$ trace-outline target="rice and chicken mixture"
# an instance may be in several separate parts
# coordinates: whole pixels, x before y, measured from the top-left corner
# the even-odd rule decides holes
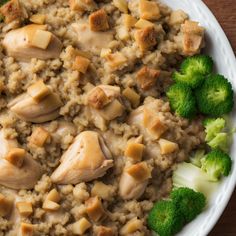
[[[136,236],[152,235],[146,224],[147,215],[155,201],[167,196],[172,187],[171,174],[177,163],[188,159],[192,151],[204,144],[204,133],[200,117],[190,120],[179,117],[171,111],[165,92],[172,82],[171,74],[185,56],[198,54],[204,45],[204,29],[196,22],[189,20],[187,14],[181,10],[173,10],[159,1],[135,0],[69,0],[10,0],[1,6],[0,11],[2,18],[1,28],[0,79],[0,126],[0,235],[95,235],[99,236],[130,235]]]

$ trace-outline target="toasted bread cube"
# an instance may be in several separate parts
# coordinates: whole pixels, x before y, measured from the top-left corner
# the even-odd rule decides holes
[[[60,196],[60,195],[56,189],[55,188],[51,190],[48,194],[46,198],[48,200],[58,203],[59,202],[61,197]]]
[[[186,20],[184,24],[182,26],[182,32],[188,34],[190,34],[203,35],[204,31],[204,28],[198,25],[199,23],[194,21]]]
[[[140,17],[147,20],[158,20],[161,16],[159,7],[157,2],[153,1],[144,0],[140,0],[139,3]]]
[[[113,236],[115,235],[113,229],[108,227],[102,226],[98,226],[97,228],[96,226],[95,233],[96,231],[96,236]]]
[[[139,230],[142,230],[143,224],[141,220],[137,219],[137,217],[134,218],[129,221],[122,227],[120,231],[120,235],[128,235],[133,233]]]
[[[20,228],[20,236],[33,236],[34,232],[34,226],[31,224],[25,223],[21,223]]]
[[[102,182],[96,182],[92,188],[91,191],[92,196],[96,196],[100,197],[100,198],[105,200],[109,199],[109,198],[111,194],[111,186],[107,185]]]
[[[11,209],[12,211],[13,201],[12,200],[0,193],[0,217],[4,217],[8,215],[9,213],[10,215]]]
[[[72,226],[72,230],[73,234],[78,235],[82,235],[93,225],[84,217],[82,218],[78,221],[73,224]]]
[[[30,21],[36,24],[44,24],[46,17],[46,15],[42,14],[35,14],[30,17]]]
[[[141,51],[144,51],[149,49],[157,44],[157,34],[154,28],[155,27],[146,27],[146,28],[138,30],[135,33],[135,40]]]
[[[32,203],[30,202],[18,202],[17,201],[16,206],[21,216],[27,217],[33,213]]]
[[[141,161],[144,149],[144,145],[139,143],[136,143],[132,142],[134,143],[129,143],[127,144],[126,149],[124,155],[127,157],[131,158],[136,161]]]
[[[38,81],[29,87],[28,86],[27,93],[32,97],[33,97],[36,102],[40,102],[43,99],[50,94],[51,91],[50,90],[44,83],[42,80],[40,80]]]
[[[158,78],[160,74],[160,71],[158,70],[152,69],[146,66],[144,66],[138,71],[136,76],[137,82],[140,88],[144,90],[147,90],[151,88],[155,85]]]
[[[88,98],[88,104],[94,108],[97,109],[102,109],[109,101],[108,97],[107,96],[103,90],[104,89],[102,89],[98,87],[95,88],[89,93]]]
[[[127,63],[127,59],[123,54],[119,52],[115,52],[115,53],[107,55],[106,58],[106,59],[111,70],[114,71],[118,69],[123,66]]]
[[[60,207],[61,206],[57,203],[53,201],[46,199],[43,203],[42,209],[43,208],[44,210],[51,211],[55,211],[59,209]]]
[[[103,206],[99,198],[96,196],[97,197],[92,197],[88,199],[85,203],[86,207],[86,211],[90,219],[96,222],[100,220],[104,217],[105,213]]]
[[[162,155],[167,154],[169,154],[175,152],[177,149],[178,151],[178,144],[175,143],[165,139],[160,139],[159,142],[161,153]]]
[[[0,14],[3,16],[4,20],[5,23],[9,23],[17,19],[18,19],[23,16],[23,14],[22,9],[20,5],[19,0],[11,0],[1,6],[0,10]]]
[[[122,115],[124,111],[124,106],[118,101],[120,100],[114,99],[112,102],[103,108],[103,109],[100,113],[103,117],[104,119],[108,120],[112,120]]]
[[[175,10],[174,12],[173,10],[170,16],[169,23],[171,26],[178,24],[182,24],[188,17],[186,13],[184,11],[180,10]]]
[[[31,44],[32,46],[42,49],[46,49],[50,43],[52,37],[52,33],[48,31],[42,30],[36,30],[36,31],[33,37]]]
[[[129,38],[130,36],[128,30],[125,26],[121,25],[122,26],[118,26],[116,29],[117,34],[119,38],[119,39],[124,40],[130,39]]]
[[[107,48],[102,48],[100,55],[102,58],[106,58],[110,53],[111,55],[111,49]]]
[[[93,31],[105,31],[109,29],[108,17],[107,14],[104,9],[101,9],[97,11],[90,14],[89,19],[90,29]]]
[[[89,11],[93,11],[96,7],[96,2],[95,4],[94,0],[69,0],[70,9],[74,11],[78,11],[82,12]]]
[[[90,63],[90,60],[84,57],[80,56],[76,56],[75,60],[72,66],[72,69],[75,70],[76,70],[84,74],[84,72],[85,74],[87,70]]]
[[[135,26],[136,28],[140,28],[140,29],[148,27],[152,27],[155,25],[151,22],[143,19],[139,19],[136,23]]]
[[[140,101],[140,95],[137,93],[132,89],[128,87],[125,89],[124,89],[122,93],[123,95],[124,96],[130,101],[133,107],[137,107],[139,105]]]
[[[137,19],[132,16],[128,14],[123,14],[123,22],[124,24],[128,29],[134,27],[137,21]]]
[[[12,148],[8,153],[5,159],[11,163],[12,164],[18,167],[19,169],[22,166],[26,155],[26,151],[24,149],[18,148]]]
[[[132,165],[126,169],[126,172],[136,180],[139,181],[144,181],[150,178],[151,176],[151,172],[146,162],[142,162]]]
[[[47,141],[50,136],[49,132],[42,127],[37,127],[33,132],[30,137],[30,143],[35,145],[39,147],[45,146],[44,145]]]
[[[121,12],[126,13],[128,13],[128,4],[126,0],[113,0],[113,5],[118,8]]]
[[[184,54],[190,56],[194,55],[200,51],[203,39],[203,36],[198,35],[194,34],[184,34],[183,39],[183,50]]]

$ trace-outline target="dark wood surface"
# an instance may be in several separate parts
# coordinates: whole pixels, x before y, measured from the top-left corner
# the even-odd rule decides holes
[[[236,53],[236,0],[204,0],[204,1],[216,17],[219,22],[224,30],[227,36],[230,41],[235,53]],[[212,231],[209,235],[210,236],[236,236],[236,190],[235,190],[228,205],[220,219]]]

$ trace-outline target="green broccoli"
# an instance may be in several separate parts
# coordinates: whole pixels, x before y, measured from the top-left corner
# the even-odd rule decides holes
[[[202,159],[202,170],[206,172],[210,181],[218,181],[222,175],[224,176],[228,176],[231,170],[232,163],[231,159],[229,155],[219,150],[213,150],[205,156],[206,157]]]
[[[201,159],[204,157],[205,151],[206,150],[200,149],[196,151],[192,157],[190,157],[190,162],[194,165],[198,167],[201,167]]]
[[[151,210],[148,215],[147,222],[149,228],[159,234],[159,236],[171,236],[175,234],[181,230],[183,226],[184,220],[178,209],[178,208],[172,201],[168,201],[162,200],[154,204],[154,206]]]
[[[171,198],[175,204],[179,209],[184,218],[186,223],[190,222],[191,221],[198,215],[202,212],[203,209],[206,205],[206,199],[204,195],[189,188],[182,187],[173,190],[170,195]]]
[[[233,97],[233,92],[231,83],[225,78],[221,75],[212,75],[207,79],[206,79],[202,86],[197,90],[195,92],[196,97],[199,110],[201,112],[204,114],[214,116],[219,116],[228,113],[232,110],[234,104]]]
[[[220,133],[218,133],[212,140],[207,143],[212,149],[219,149],[227,153],[229,150],[230,142],[230,138],[229,134],[228,134],[224,132]]]
[[[208,74],[209,75],[212,71],[213,65],[213,61],[211,57],[204,55],[196,55],[198,56],[189,57],[183,61],[180,68],[180,72],[174,72],[172,77],[175,82],[179,83],[183,83],[191,87],[192,88],[196,88],[200,86],[202,84]]]
[[[190,88],[186,85],[177,83],[169,87],[168,91],[167,92],[167,96],[169,99],[170,105],[172,110],[174,111],[180,116],[187,118],[193,118],[196,113],[196,102],[192,92]]]

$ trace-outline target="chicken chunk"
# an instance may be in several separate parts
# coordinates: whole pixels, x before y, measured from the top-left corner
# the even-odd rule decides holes
[[[41,25],[31,24],[15,30],[13,30],[7,33],[3,41],[3,46],[8,56],[10,56],[22,61],[28,61],[32,58],[36,58],[44,60],[54,58],[58,58],[61,52],[62,48],[62,44],[60,40],[54,35],[46,30],[46,25]]]
[[[61,163],[58,167],[53,173],[51,177],[52,181],[59,184],[76,184],[80,182],[87,182],[98,178],[105,175],[106,171],[113,166],[113,160],[111,160],[111,154],[109,150],[103,140],[97,132],[91,131],[84,131],[76,137],[74,142],[64,154],[61,158]]]
[[[20,168],[16,165],[14,165],[10,162],[5,159],[6,155],[9,153],[11,149],[19,147],[18,146],[18,144],[16,140],[11,140],[6,138],[4,134],[4,130],[0,130],[0,141],[1,145],[0,158],[0,184],[6,187],[14,189],[29,189],[33,188],[36,183],[41,176],[42,174],[42,169],[40,165],[28,154],[25,155],[23,164]]]
[[[35,89],[35,84],[34,84],[29,88],[28,88],[27,92],[19,96],[9,103],[8,106],[12,112],[14,112],[16,116],[23,120],[28,121],[35,123],[40,123],[52,120],[58,117],[59,115],[59,109],[61,105],[62,107],[62,103],[59,97],[56,93],[52,92],[50,88],[49,87],[45,85],[45,86],[49,91],[49,93],[46,89],[42,95],[42,91],[43,93],[41,86]],[[33,87],[34,89],[31,88]]]

